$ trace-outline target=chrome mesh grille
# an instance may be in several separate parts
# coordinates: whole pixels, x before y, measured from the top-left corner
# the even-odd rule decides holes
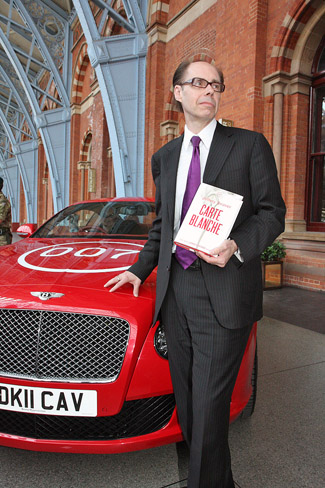
[[[0,374],[35,379],[71,381],[112,381],[116,379],[122,366],[129,338],[129,325],[127,321],[119,318],[82,314],[47,311],[0,309]]]

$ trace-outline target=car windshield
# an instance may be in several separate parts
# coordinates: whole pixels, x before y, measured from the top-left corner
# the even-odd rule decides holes
[[[69,206],[61,211],[45,223],[33,234],[32,238],[67,238],[76,237],[99,238],[129,237],[141,239],[146,239],[155,217],[155,208],[154,203],[142,201],[93,201]]]

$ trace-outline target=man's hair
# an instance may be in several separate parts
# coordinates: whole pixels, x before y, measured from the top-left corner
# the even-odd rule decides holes
[[[3,186],[3,178],[0,177],[0,192],[2,190]]]
[[[197,60],[184,60],[177,68],[175,71],[173,78],[173,87],[174,89],[176,85],[178,85],[184,81],[184,77],[187,70],[190,65],[196,62],[205,62],[207,61]],[[215,68],[219,76],[221,84],[222,83],[224,83],[224,76],[222,70],[213,64],[211,63]],[[178,108],[182,113],[183,111],[182,104],[178,101],[176,101],[176,104]]]

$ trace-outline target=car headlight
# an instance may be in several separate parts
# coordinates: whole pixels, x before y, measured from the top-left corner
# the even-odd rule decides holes
[[[157,328],[154,338],[154,345],[157,352],[162,358],[167,359],[168,359],[168,354],[166,338],[165,334],[164,327],[161,323]]]

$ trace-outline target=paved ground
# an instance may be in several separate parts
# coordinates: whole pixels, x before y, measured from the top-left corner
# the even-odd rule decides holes
[[[310,291],[292,287],[285,287],[281,289],[268,290],[264,292],[264,315],[275,319],[322,333],[325,333],[325,293],[317,291]]]
[[[280,290],[269,290],[264,293],[265,317],[258,325],[259,366],[258,398],[254,415],[248,420],[235,422],[229,430],[235,480],[238,488],[324,488],[325,472],[324,454],[325,448],[325,294],[306,292],[296,289],[284,288]],[[187,469],[187,454],[185,446],[181,443],[139,452],[113,455],[89,455],[38,453],[0,447],[0,488],[181,488],[186,485]]]

